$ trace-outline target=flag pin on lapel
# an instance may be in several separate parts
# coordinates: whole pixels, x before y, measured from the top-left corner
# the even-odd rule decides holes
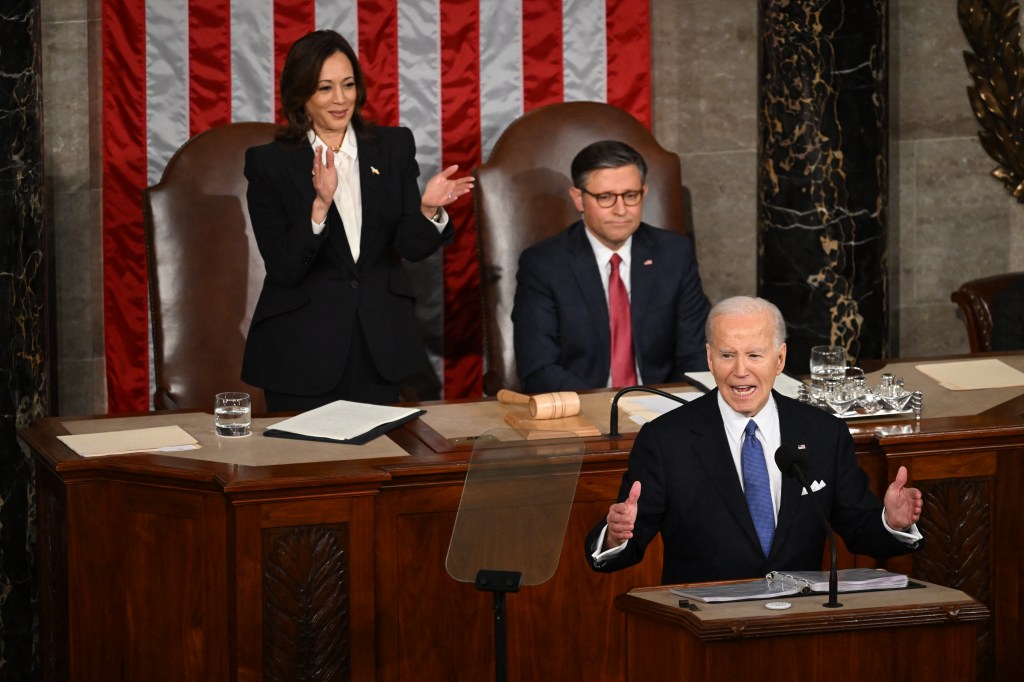
[[[371,165],[370,168],[372,174],[375,175],[380,175],[380,172],[375,167]]]
[[[806,445],[804,444],[799,444],[797,447],[797,449],[801,450],[805,450],[806,449]]]
[[[649,265],[653,265],[653,261],[652,259],[648,259],[644,261],[643,265],[647,266]]]

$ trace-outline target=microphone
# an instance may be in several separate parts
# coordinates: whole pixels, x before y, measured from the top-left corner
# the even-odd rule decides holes
[[[618,428],[618,401],[620,397],[626,393],[636,391],[653,393],[686,405],[687,401],[676,395],[657,389],[646,386],[631,386],[620,389],[613,398],[611,405],[611,409],[609,423],[610,427],[609,434],[609,438],[615,438],[619,437]]]
[[[806,451],[786,445],[782,445],[776,450],[775,461],[782,473],[796,480],[807,493],[815,509],[826,526],[830,543],[830,553],[829,600],[823,606],[830,608],[835,608],[843,606],[838,600],[837,557],[837,548],[834,534],[831,524],[819,505],[807,479],[806,468],[808,463]]]

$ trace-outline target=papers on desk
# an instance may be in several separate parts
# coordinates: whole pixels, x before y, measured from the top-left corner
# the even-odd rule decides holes
[[[263,434],[267,436],[356,444],[363,444],[425,413],[421,409],[384,406],[339,400],[276,423]]]
[[[774,598],[804,594],[827,593],[829,589],[829,571],[773,571],[763,579],[670,589],[674,594],[708,603]],[[838,593],[906,588],[908,584],[908,576],[882,570],[867,568],[837,570]]]
[[[177,425],[108,432],[57,436],[56,437],[82,457],[90,457],[145,452],[171,452],[185,450],[198,449],[200,445],[196,439]]]
[[[618,406],[629,416],[630,420],[640,425],[646,424],[669,411],[682,405],[681,403],[657,394],[647,394],[638,396],[624,396],[619,399]],[[689,402],[703,394],[691,391],[689,392],[671,392],[671,394]]]
[[[991,389],[1024,386],[1024,373],[997,359],[979,359],[962,361],[924,364],[915,365],[917,370],[930,377],[949,390],[964,390]]]
[[[774,389],[784,396],[797,399],[799,387],[804,383],[784,373],[775,378]],[[709,370],[708,372],[687,372],[683,375],[690,383],[706,391],[710,391],[716,387],[716,383],[712,374]]]

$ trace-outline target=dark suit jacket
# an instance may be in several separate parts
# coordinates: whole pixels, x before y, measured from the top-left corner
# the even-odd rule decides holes
[[[728,444],[715,390],[644,425],[635,441],[618,499],[625,500],[634,480],[642,481],[634,535],[621,554],[602,564],[595,564],[591,555],[604,522],[597,525],[587,538],[585,552],[594,570],[608,572],[639,563],[650,541],[660,532],[664,543],[663,584],[762,577],[770,570],[819,570],[827,534],[809,495],[802,495],[799,483],[784,475],[780,508],[772,547],[767,560],[763,555]],[[882,503],[869,489],[867,477],[857,464],[848,427],[842,420],[812,406],[776,394],[782,444],[792,446],[805,445],[809,460],[807,480],[825,482],[825,487],[812,494],[852,552],[883,558],[911,551],[911,547],[893,537],[881,523]]]
[[[422,260],[451,238],[454,227],[450,221],[443,232],[421,214],[414,140],[409,129],[378,127],[371,140],[358,139],[363,222],[358,263],[354,263],[337,206],[331,205],[323,232],[316,236],[311,229],[311,207],[316,194],[311,181],[313,150],[306,141],[293,145],[276,142],[249,149],[246,154],[247,199],[251,222],[267,273],[247,338],[242,373],[243,381],[274,391],[298,395],[316,395],[331,390],[339,383],[355,329],[362,331],[377,369],[385,379],[396,383],[422,368],[424,353],[414,312],[415,294],[400,259]]]
[[[610,333],[608,307],[603,290],[602,278],[581,220],[566,230],[525,250],[519,260],[513,316],[516,365],[523,389],[531,393],[606,387],[610,368]],[[707,371],[704,343],[704,326],[709,308],[700,280],[691,240],[687,237],[642,223],[632,238],[630,276],[631,280],[630,303],[634,350],[643,383],[662,383],[681,380],[684,371]]]
[[[993,325],[991,347],[992,351],[1001,350],[1017,350],[1024,349],[1024,280],[1019,280],[1005,288],[997,294],[994,300],[992,313],[993,319]]]

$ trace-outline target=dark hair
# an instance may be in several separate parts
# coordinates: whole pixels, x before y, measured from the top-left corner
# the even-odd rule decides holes
[[[361,113],[367,97],[365,81],[356,55],[349,42],[334,30],[318,30],[305,35],[294,43],[287,54],[280,78],[280,113],[285,122],[276,135],[279,140],[294,142],[304,140],[312,124],[304,106],[317,90],[324,61],[339,51],[351,61],[356,89],[356,98],[351,123],[356,134],[362,136],[367,132],[368,126]]]
[[[574,158],[571,165],[572,184],[579,189],[585,189],[584,185],[589,174],[593,171],[601,169],[613,169],[631,165],[635,165],[640,172],[642,184],[646,184],[647,166],[642,156],[633,148],[624,142],[612,140],[605,140],[592,143],[581,150]]]

